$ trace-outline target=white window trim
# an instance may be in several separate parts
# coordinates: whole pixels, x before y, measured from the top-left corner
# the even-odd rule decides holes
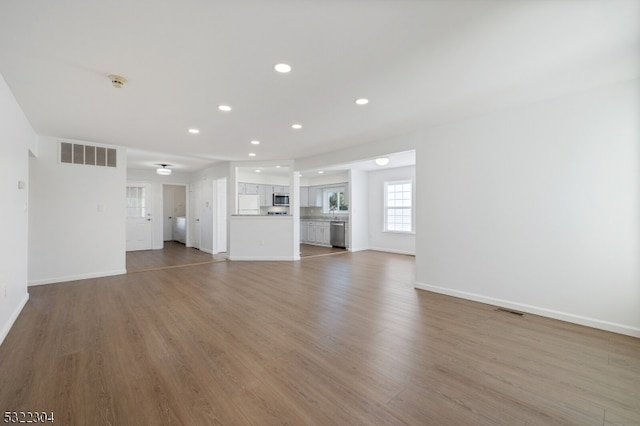
[[[329,205],[328,194],[331,192],[343,192],[346,199],[346,191],[344,186],[335,186],[331,187],[326,187],[322,189],[322,208],[324,214],[345,215],[349,215],[349,208],[347,203],[347,210],[344,210],[332,212],[329,209]]]
[[[406,234],[415,234],[415,187],[414,183],[412,179],[402,179],[404,180],[386,181],[383,184],[383,216],[382,233]],[[409,231],[391,230],[387,230],[387,215],[388,207],[387,203],[388,197],[388,187],[391,185],[396,185],[399,184],[411,184],[411,206],[409,207],[411,211],[411,228]]]

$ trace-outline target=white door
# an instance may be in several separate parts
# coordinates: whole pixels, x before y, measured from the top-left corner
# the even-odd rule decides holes
[[[213,184],[209,181],[202,181],[199,190],[199,195],[198,197],[200,205],[198,205],[200,222],[200,250],[204,251],[208,253],[213,253],[214,245],[213,236],[214,232],[213,223]]]
[[[174,191],[172,185],[163,185],[163,241],[169,241],[174,240],[173,232],[174,214]]]
[[[147,183],[128,183],[126,193],[126,213],[127,217],[126,234],[126,251],[147,250],[152,249],[152,239],[151,194],[151,185]]]
[[[217,242],[214,251],[217,252],[226,252],[227,238],[227,179],[220,179],[215,181],[214,180],[214,185],[216,204],[216,211],[215,216],[216,228],[215,237]]]
[[[201,245],[200,241],[201,239],[201,214],[202,214],[200,206],[202,181],[198,181],[191,185],[190,190],[190,208],[191,212],[190,229],[190,246],[199,249]]]

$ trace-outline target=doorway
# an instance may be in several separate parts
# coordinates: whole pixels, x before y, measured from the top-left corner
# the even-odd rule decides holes
[[[187,220],[186,219],[186,185],[164,184],[163,187],[163,242],[176,241],[186,245]]]

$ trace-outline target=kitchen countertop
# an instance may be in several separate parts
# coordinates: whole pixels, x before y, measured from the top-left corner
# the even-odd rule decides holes
[[[258,214],[233,214],[230,216],[235,217],[257,217],[264,218],[262,217],[277,218],[287,218],[293,216],[291,215],[278,215]]]
[[[343,222],[348,223],[348,217],[342,217],[338,216],[337,218],[325,217],[301,217],[300,220],[312,221],[325,222]]]

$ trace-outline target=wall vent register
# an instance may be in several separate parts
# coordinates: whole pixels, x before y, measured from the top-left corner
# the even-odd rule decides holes
[[[61,163],[80,164],[96,166],[117,167],[117,151],[115,148],[111,148],[64,142],[60,142],[60,148],[59,150]]]

